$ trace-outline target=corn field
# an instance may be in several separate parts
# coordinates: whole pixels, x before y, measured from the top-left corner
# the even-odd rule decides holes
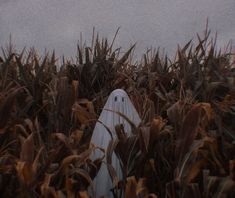
[[[159,50],[146,52],[141,61],[132,64],[131,57],[135,46],[130,47],[123,55],[120,48],[113,50],[113,43],[94,35],[90,46],[78,45],[76,59],[72,61],[64,59],[59,67],[55,53],[49,53],[44,56],[39,56],[35,49],[16,51],[10,44],[7,49],[2,48],[2,55],[0,63],[0,197],[51,197],[55,198],[66,197],[96,197],[92,182],[98,171],[104,158],[110,158],[115,151],[123,165],[124,179],[119,181],[114,171],[110,171],[113,184],[113,197],[118,197],[117,191],[122,191],[126,198],[145,198],[149,197],[186,198],[235,197],[235,72],[230,60],[230,54],[216,49],[216,39],[211,38],[210,31],[206,30],[203,36],[198,35],[196,43],[188,42],[184,47],[178,47],[175,58],[171,61],[167,56],[163,56]],[[137,128],[132,124],[132,136],[126,136],[119,125],[115,128],[119,140],[111,140],[102,158],[91,160],[90,156],[93,151],[98,148],[94,145],[90,146],[90,139],[96,122],[110,92],[118,88],[124,89],[130,97],[142,120],[141,124]]]

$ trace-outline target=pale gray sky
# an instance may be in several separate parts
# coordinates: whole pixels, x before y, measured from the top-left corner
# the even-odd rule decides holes
[[[116,46],[120,46],[126,48],[132,43],[137,42],[136,54],[142,54],[147,47],[159,47],[164,48],[170,55],[174,52],[178,44],[184,44],[192,38],[194,38],[197,32],[202,33],[205,27],[207,17],[209,17],[209,26],[213,32],[218,31],[218,45],[222,46],[228,43],[229,40],[235,38],[235,0],[0,0],[0,45],[4,46],[9,39],[10,32],[12,35],[14,43],[19,50],[26,45],[27,47],[34,46],[39,49],[56,49],[57,55],[75,56],[76,50],[76,45],[82,31],[83,38],[87,40],[91,38],[93,25],[101,36],[106,36],[111,40],[117,28],[121,27],[120,32],[116,41]]]

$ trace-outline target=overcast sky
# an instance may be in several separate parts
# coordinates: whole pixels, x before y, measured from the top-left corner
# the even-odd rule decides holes
[[[46,49],[51,50],[55,48],[58,55],[74,56],[76,51],[76,45],[82,31],[83,39],[90,40],[92,33],[92,29],[94,26],[101,36],[105,36],[111,39],[119,26],[121,27],[120,32],[116,41],[116,46],[120,46],[126,48],[137,41],[136,54],[141,54],[145,51],[147,47],[160,47],[170,54],[174,52],[178,44],[184,44],[195,36],[197,32],[202,33],[205,27],[207,16],[209,19],[209,26],[213,32],[218,31],[218,45],[223,46],[227,44],[229,40],[235,38],[235,0],[0,0],[0,45],[4,47],[9,39],[10,32],[12,35],[14,43],[19,50],[25,46],[29,47],[34,46],[39,49]]]

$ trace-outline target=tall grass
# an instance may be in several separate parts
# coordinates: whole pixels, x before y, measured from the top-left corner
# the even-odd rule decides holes
[[[235,97],[234,76],[228,54],[215,50],[216,46],[215,39],[211,39],[209,30],[201,38],[198,34],[197,43],[188,42],[184,47],[178,47],[175,60],[170,60],[167,56],[161,57],[159,51],[146,52],[141,63],[132,65],[129,58],[134,48],[134,45],[121,56],[120,49],[113,49],[113,40],[110,45],[108,40],[93,36],[92,46],[78,45],[76,64],[66,61],[57,69],[57,59],[55,53],[40,58],[35,49],[23,50],[19,54],[10,44],[8,49],[2,49],[0,69],[0,193],[2,197],[69,197],[94,197],[95,193],[92,187],[92,181],[98,171],[104,157],[110,158],[114,151],[119,157],[125,177],[122,181],[117,178],[115,172],[110,172],[114,183],[113,193],[116,198],[119,191],[123,191],[126,197],[235,197],[235,175]],[[111,141],[106,155],[94,161],[90,160],[89,156],[94,149],[101,149],[94,146],[89,147],[89,141],[99,114],[110,92],[117,88],[122,88],[127,91],[142,119],[141,125],[137,128],[133,128],[132,136],[127,137],[121,131],[121,127],[117,125],[118,141]]]

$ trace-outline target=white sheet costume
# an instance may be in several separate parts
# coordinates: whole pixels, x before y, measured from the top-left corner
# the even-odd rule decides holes
[[[135,108],[131,102],[130,99],[125,91],[121,89],[115,89],[110,95],[100,115],[99,120],[112,131],[113,138],[117,138],[115,131],[115,126],[119,124],[123,124],[126,134],[130,135],[131,131],[131,127],[127,121],[121,116],[114,112],[120,112],[126,116],[137,126],[140,124],[141,120]],[[94,186],[96,193],[96,197],[99,197],[103,195],[107,197],[112,197],[112,194],[110,190],[113,186],[112,181],[107,168],[106,162],[106,158],[105,158],[97,175],[94,180]],[[96,145],[106,150],[111,139],[109,132],[107,130],[101,123],[97,122],[93,132],[92,138],[91,139],[91,143]],[[122,173],[120,163],[115,153],[113,153],[112,158],[112,165],[116,171],[119,179],[122,179]],[[100,157],[104,154],[97,150],[92,156],[92,160]],[[107,109],[110,110],[112,111],[107,111]]]

